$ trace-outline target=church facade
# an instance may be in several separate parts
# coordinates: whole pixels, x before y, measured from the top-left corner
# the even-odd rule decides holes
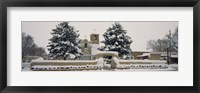
[[[81,50],[83,54],[83,58],[80,60],[94,60],[95,58],[95,56],[97,52],[100,45],[99,44],[99,34],[91,34],[90,37],[90,41],[89,41],[86,39],[81,40],[80,45]]]

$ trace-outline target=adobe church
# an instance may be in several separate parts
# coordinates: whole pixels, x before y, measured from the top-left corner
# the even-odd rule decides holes
[[[88,39],[81,40],[80,44],[81,50],[83,54],[83,56],[82,60],[94,60],[95,58],[95,56],[98,50],[97,50],[99,47],[99,34],[91,34],[90,37],[90,41],[86,40]]]

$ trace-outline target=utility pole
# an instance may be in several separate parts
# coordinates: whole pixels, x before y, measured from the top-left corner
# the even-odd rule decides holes
[[[167,63],[169,66],[169,48],[167,48]]]
[[[169,43],[169,65],[171,62],[171,30],[169,30],[169,37],[168,35]]]

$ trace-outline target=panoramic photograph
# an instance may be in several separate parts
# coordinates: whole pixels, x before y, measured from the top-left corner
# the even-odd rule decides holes
[[[21,28],[22,31],[21,36],[21,42],[22,50],[21,61],[22,61],[21,65],[22,71],[101,71],[166,71],[178,71],[178,29],[178,21],[21,21]]]

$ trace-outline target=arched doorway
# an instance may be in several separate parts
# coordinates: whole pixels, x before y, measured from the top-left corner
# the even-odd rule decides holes
[[[96,54],[96,59],[103,58],[103,62],[100,64],[102,64],[104,69],[108,69],[109,70],[117,68],[116,67],[116,61],[115,63],[113,59],[114,57],[119,58],[118,53],[119,52],[109,51],[101,51]]]

